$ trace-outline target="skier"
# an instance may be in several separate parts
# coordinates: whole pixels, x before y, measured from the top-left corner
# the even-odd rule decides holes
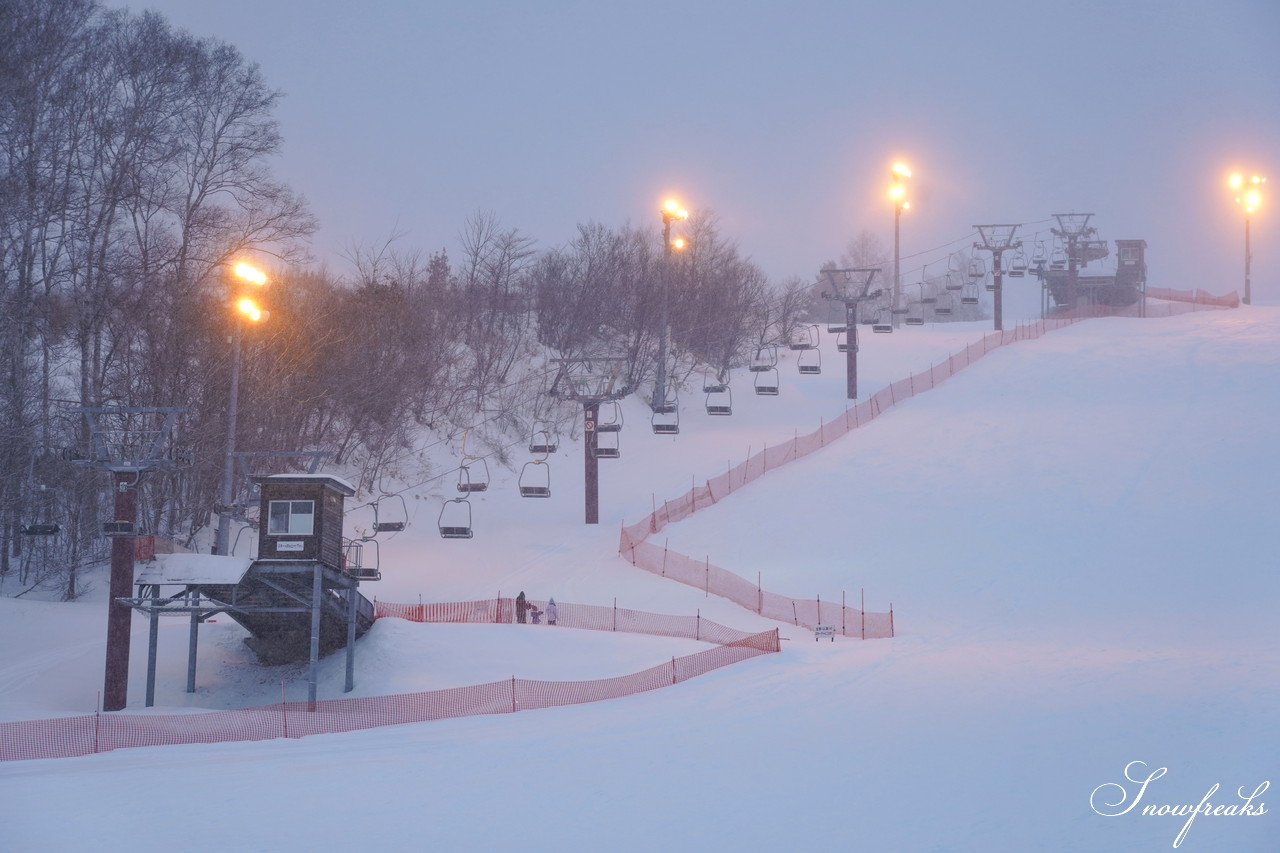
[[[557,606],[554,598],[550,598],[546,609],[547,621],[548,625],[557,625]]]
[[[515,604],[517,623],[526,623],[526,615],[531,606],[527,601],[523,590],[517,596]]]

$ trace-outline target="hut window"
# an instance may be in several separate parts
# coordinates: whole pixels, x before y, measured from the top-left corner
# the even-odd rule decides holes
[[[314,500],[279,500],[269,502],[268,535],[312,535],[314,528]]]

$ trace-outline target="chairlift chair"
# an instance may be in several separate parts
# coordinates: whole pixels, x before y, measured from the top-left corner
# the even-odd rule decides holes
[[[953,312],[953,298],[949,292],[934,306],[934,312],[936,316],[950,316]]]
[[[445,501],[438,519],[439,532],[442,538],[451,539],[473,539],[471,508],[469,501],[465,498],[453,498]]]
[[[529,452],[534,454],[549,455],[555,453],[558,448],[558,442],[555,436],[547,426],[543,425],[539,429],[539,425],[535,425],[529,443]]]
[[[948,291],[958,291],[963,289],[964,285],[964,281],[961,275],[950,272],[946,275],[945,289]]]
[[[837,350],[840,352],[848,352],[848,332],[842,332],[837,335]]]
[[[766,372],[775,369],[777,364],[777,349],[773,346],[768,346],[758,349],[749,366],[750,371],[756,373]]]
[[[967,269],[969,278],[976,281],[986,276],[986,267],[985,258],[974,256],[969,259]]]
[[[819,342],[818,335],[818,325],[811,325],[798,330],[790,342],[788,347],[792,350],[808,350],[817,347]]]
[[[487,490],[490,478],[487,463],[483,457],[471,457],[460,466],[457,490],[464,493],[481,492]]]
[[[844,305],[833,301],[831,305],[831,319],[828,320],[827,327],[828,334],[838,334],[847,331],[848,326],[847,321],[847,313]]]
[[[1024,277],[1028,269],[1028,263],[1026,255],[1021,248],[1018,248],[1012,257],[1008,274],[1012,277]]]
[[[703,389],[704,393],[718,393],[724,391],[728,386],[728,376],[727,371],[717,371],[713,378],[710,372],[711,368],[704,368]]]
[[[668,411],[662,411],[655,409],[651,419],[651,425],[653,433],[659,435],[675,435],[679,433],[679,416],[678,409],[674,406]]]
[[[732,395],[730,387],[726,385],[719,390],[708,391],[706,399],[706,410],[708,415],[723,416],[728,416],[732,414]]]
[[[979,297],[976,282],[967,286],[963,292],[960,300],[962,305],[975,305],[979,304]]]
[[[383,495],[371,504],[374,514],[373,533],[385,533],[402,532],[407,528],[407,508],[403,496],[399,494]],[[399,504],[399,512],[386,514],[391,516],[390,520],[386,519],[380,511],[381,502],[388,498],[395,498]]]
[[[771,396],[775,396],[779,395],[778,372],[776,366],[767,372],[761,372],[757,373],[754,383],[754,390],[757,395]]]
[[[599,435],[597,438],[597,445],[593,451],[593,456],[598,459],[616,459],[620,458],[620,450],[619,437],[616,430],[611,433],[604,433],[614,435],[613,444],[599,445]]]
[[[797,359],[799,375],[817,375],[821,373],[821,349],[814,348],[809,350],[802,351]]]
[[[1049,262],[1049,258],[1047,249],[1043,241],[1036,241],[1030,261],[1030,266],[1047,266]]]
[[[654,400],[651,410],[656,414],[670,414],[677,411],[678,407],[678,396],[673,387],[667,387],[663,401]]]
[[[1067,268],[1068,262],[1067,254],[1064,248],[1060,244],[1056,244],[1050,255],[1049,264],[1049,268],[1055,270],[1062,270]]]
[[[985,289],[989,292],[994,292],[996,288],[994,276],[988,276],[985,280],[984,285]]]
[[[597,432],[606,433],[617,432],[621,431],[623,424],[623,417],[621,408],[616,400],[604,401],[608,403],[612,406],[610,413],[612,419],[606,420],[602,414],[598,417],[596,428]]]
[[[550,466],[543,460],[532,460],[525,463],[519,476],[518,485],[520,496],[527,498],[547,498],[551,497],[550,480]]]
[[[885,334],[892,333],[893,329],[890,312],[884,309],[881,309],[872,327],[873,333]]]
[[[920,303],[912,303],[909,307],[908,313],[905,319],[905,324],[911,326],[917,326],[924,325],[923,305]]]

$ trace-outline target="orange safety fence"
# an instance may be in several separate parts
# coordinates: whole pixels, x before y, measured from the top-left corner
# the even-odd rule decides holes
[[[614,631],[691,639],[727,645],[753,637],[754,633],[731,628],[699,616],[682,616],[653,613],[622,608],[564,602],[557,602],[557,626],[591,630]],[[378,617],[387,616],[420,622],[515,622],[515,605],[513,599],[500,597],[486,601],[413,605],[375,601],[375,612]],[[545,624],[547,601],[528,598],[528,603],[542,612],[541,619]]]
[[[761,450],[738,465],[669,501],[641,520],[621,529],[619,553],[635,566],[728,599],[763,616],[810,628],[825,624],[837,627],[842,635],[866,638],[894,637],[893,612],[869,612],[817,600],[796,599],[763,590],[760,580],[753,583],[707,560],[698,560],[647,541],[670,524],[678,522],[715,503],[774,469],[811,454],[832,441],[869,422],[893,406],[934,387],[997,348],[1019,341],[1037,339],[1047,332],[1090,318],[1121,316],[1165,317],[1208,308],[1236,307],[1239,303],[1235,293],[1217,297],[1201,291],[1177,291],[1151,288],[1147,294],[1169,302],[1153,304],[1145,301],[1120,309],[1103,306],[1088,306],[1002,331],[990,332],[940,363],[880,389],[869,398],[849,408],[835,420],[822,423],[816,431]]]
[[[362,730],[383,726],[485,714],[503,713],[601,701],[673,685],[725,666],[780,650],[779,632],[775,629],[743,636],[710,649],[670,660],[636,673],[611,678],[582,681],[543,681],[514,678],[489,683],[398,695],[280,703],[246,709],[193,714],[164,715],[112,713],[0,723],[0,761],[71,757],[125,748],[188,744],[253,741]]]

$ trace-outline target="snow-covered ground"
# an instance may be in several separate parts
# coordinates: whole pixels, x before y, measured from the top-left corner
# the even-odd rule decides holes
[[[552,499],[520,500],[513,471],[495,471],[491,491],[473,499],[475,539],[441,541],[434,526],[449,480],[409,490],[410,529],[383,542],[379,599],[410,602],[529,596],[709,618],[740,629],[782,627],[784,649],[659,691],[589,705],[433,722],[297,740],[124,750],[90,757],[0,764],[0,842],[5,850],[596,850],[1157,851],[1171,848],[1187,817],[1141,815],[1142,806],[1191,804],[1231,805],[1280,773],[1280,586],[1276,513],[1280,508],[1280,308],[1254,307],[1160,319],[1095,319],[1005,348],[810,457],[776,471],[661,534],[675,550],[714,562],[783,595],[855,602],[865,587],[869,611],[895,607],[897,638],[827,642],[633,568],[617,556],[619,528],[764,447],[810,431],[845,410],[843,360],[825,339],[823,375],[799,377],[787,352],[779,398],[755,397],[747,373],[734,376],[734,416],[707,417],[697,388],[683,395],[679,436],[653,436],[644,406],[628,400],[620,461],[601,461],[601,524],[583,526],[581,447],[566,440],[552,458]],[[357,695],[410,692],[507,678],[588,679],[633,672],[706,646],[695,641],[509,625],[423,625],[381,619],[358,647]],[[0,720],[92,713],[102,683],[105,601],[101,582],[90,599],[68,604],[0,598]],[[162,622],[157,711],[247,707],[306,696],[303,668],[257,666],[234,623],[222,618],[202,630],[197,694],[185,694],[186,624]],[[989,328],[968,323],[862,336],[860,395],[942,360]],[[1178,849],[1247,852],[1280,850],[1280,816],[1200,814]],[[145,620],[135,621],[129,712],[141,711],[145,673]],[[321,698],[342,696],[342,655],[323,661]],[[1141,778],[1167,767],[1127,813],[1139,786],[1124,776]]]

